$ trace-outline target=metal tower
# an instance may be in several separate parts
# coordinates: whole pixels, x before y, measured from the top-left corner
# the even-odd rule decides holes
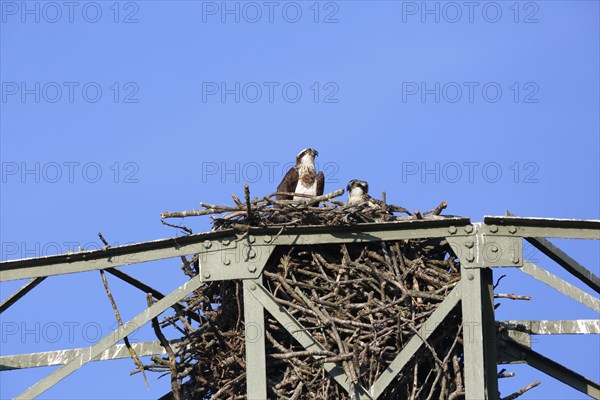
[[[523,362],[596,399],[600,399],[600,385],[533,350],[530,336],[546,334],[600,334],[600,320],[557,320],[497,321],[494,316],[492,269],[502,267],[516,268],[600,314],[600,300],[523,258],[523,238],[529,242],[597,293],[600,293],[600,279],[544,238],[564,238],[600,240],[600,221],[530,218],[508,216],[486,216],[483,222],[473,223],[467,218],[454,217],[344,226],[306,226],[289,228],[282,232],[274,228],[250,228],[246,233],[248,240],[239,241],[235,232],[226,230],[62,255],[2,262],[0,266],[0,281],[31,279],[23,287],[0,304],[2,313],[49,276],[96,270],[105,270],[143,291],[153,293],[158,301],[90,347],[0,357],[0,371],[52,365],[63,365],[18,396],[17,399],[35,398],[89,362],[129,357],[127,350],[118,342],[171,307],[182,307],[178,302],[206,282],[237,279],[243,281],[244,313],[245,321],[259,331],[258,340],[246,341],[247,389],[248,399],[266,399],[266,360],[264,336],[264,313],[265,309],[306,348],[317,349],[320,345],[295,318],[275,302],[271,293],[263,286],[261,276],[265,264],[276,246],[387,241],[427,238],[446,238],[461,262],[461,280],[430,317],[417,335],[410,340],[372,387],[357,387],[357,398],[376,400],[448,314],[457,307],[461,308],[463,319],[465,398],[469,400],[498,399],[497,364]],[[116,269],[124,265],[182,256],[200,253],[201,273],[167,295]],[[164,348],[157,341],[132,344],[139,356],[164,354]],[[331,377],[348,390],[346,377],[337,373]],[[324,363],[323,368],[328,371],[338,370],[336,363]],[[245,254],[237,258],[231,254]]]

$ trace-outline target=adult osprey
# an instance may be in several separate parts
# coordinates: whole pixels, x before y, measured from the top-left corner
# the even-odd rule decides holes
[[[383,203],[379,200],[372,198],[368,193],[368,184],[366,181],[356,180],[352,180],[347,184],[348,200],[348,205],[355,205],[365,203],[371,208],[383,208]]]
[[[319,196],[323,194],[324,190],[324,175],[322,171],[317,174],[314,164],[315,157],[318,156],[318,152],[310,147],[301,151],[296,157],[296,165],[288,171],[277,188],[277,192],[297,193],[315,196]],[[286,195],[277,195],[277,200],[308,200],[304,197]]]

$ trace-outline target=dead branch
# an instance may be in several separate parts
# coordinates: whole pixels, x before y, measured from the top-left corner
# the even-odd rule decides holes
[[[520,295],[512,294],[507,294],[497,293],[499,294],[494,294],[494,298],[505,298],[515,300],[531,300],[531,296]]]
[[[105,274],[104,270],[99,270],[103,283],[107,295],[112,307],[119,327],[123,326],[122,318],[119,312],[115,301],[110,290]],[[144,371],[144,364],[140,360],[135,351],[131,345],[127,336],[124,337],[124,343],[130,355],[138,369],[142,373],[146,386],[149,387],[148,381]]]
[[[508,396],[501,399],[502,400],[513,400],[519,397],[526,392],[531,389],[539,385],[540,385],[541,381],[536,381],[524,387],[518,391]]]

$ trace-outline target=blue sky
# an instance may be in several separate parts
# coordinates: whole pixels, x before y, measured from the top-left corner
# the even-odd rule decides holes
[[[224,2],[180,1],[17,2],[1,0],[0,41],[1,260],[66,252],[69,247],[98,248],[98,230],[114,245],[172,236],[177,233],[159,223],[160,212],[198,208],[199,201],[229,205],[231,193],[243,194],[243,184],[248,181],[254,196],[271,193],[300,149],[311,146],[319,150],[318,166],[326,173],[326,192],[343,187],[353,178],[368,180],[373,195],[386,191],[388,201],[412,209],[428,210],[446,199],[449,214],[469,216],[474,221],[509,210],[521,216],[600,219],[600,80],[600,10],[598,1],[447,2],[373,1]],[[0,355],[88,346],[114,328],[114,318],[97,272],[50,278],[1,316]],[[89,364],[46,393],[41,398],[138,399],[155,398],[168,391],[169,381],[151,374],[149,391],[138,374],[130,378],[133,362],[124,360]],[[599,318],[596,314],[516,271],[502,270],[509,275],[497,290],[534,296],[530,303],[503,301],[497,319],[554,319]],[[600,338],[596,337],[537,337],[533,348],[596,380],[600,380]],[[543,383],[522,399],[584,399],[583,395],[526,366],[508,366],[518,377],[500,381],[503,396],[539,378]],[[122,268],[166,293],[185,281],[176,259]],[[54,368],[0,373],[0,398],[13,398]],[[108,276],[124,320],[146,307],[144,295]],[[599,275],[599,243],[555,240],[564,250]],[[537,251],[528,257],[562,277],[569,278]],[[198,233],[209,229],[209,219],[189,219],[184,222]],[[2,300],[21,285],[21,281],[0,284]],[[155,340],[150,327],[144,327],[133,339]]]

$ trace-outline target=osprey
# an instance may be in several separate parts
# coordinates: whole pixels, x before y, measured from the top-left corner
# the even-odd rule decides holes
[[[324,190],[324,175],[322,171],[317,174],[315,169],[314,162],[316,156],[318,156],[318,152],[310,147],[301,151],[296,157],[296,165],[288,171],[277,188],[277,192],[297,193],[315,196],[319,196],[323,194]],[[277,195],[277,200],[306,200],[306,197],[283,195]]]
[[[383,208],[383,205],[381,201],[373,198],[368,194],[368,184],[366,181],[356,180],[352,180],[347,184],[348,200],[348,205],[357,205],[362,203],[366,203],[370,208]]]

